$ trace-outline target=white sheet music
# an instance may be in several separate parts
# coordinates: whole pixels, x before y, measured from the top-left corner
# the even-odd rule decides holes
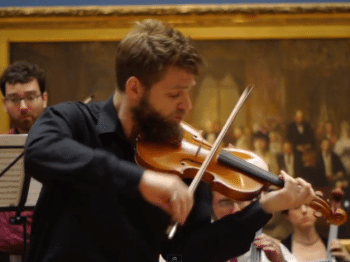
[[[23,159],[20,159],[17,163],[6,172],[0,179],[0,207],[15,206],[19,204],[24,177],[22,174],[24,173],[23,164]],[[7,165],[13,161],[20,154],[23,149],[4,149],[0,148],[0,169],[1,171],[5,169]]]
[[[35,207],[36,204],[40,194],[42,188],[42,184],[40,182],[33,178],[31,178],[29,189],[27,197],[27,200],[25,206],[30,207]]]
[[[24,169],[23,156],[0,178],[0,207],[7,207],[18,206],[21,196],[24,180]],[[0,173],[23,152],[25,143],[27,136],[26,134],[22,135],[0,135]],[[34,207],[36,203],[40,193],[41,189],[41,184],[35,179],[31,178],[29,190],[26,205],[28,207]],[[17,148],[10,148],[12,147],[19,147]]]

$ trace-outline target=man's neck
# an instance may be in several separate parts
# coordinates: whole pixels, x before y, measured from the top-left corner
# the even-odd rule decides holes
[[[16,132],[16,133],[21,134],[26,134],[30,131],[28,130],[24,130],[17,128],[15,128]]]
[[[13,128],[9,131],[11,134],[28,134],[29,130],[24,130],[17,127],[15,127]]]
[[[128,102],[124,96],[126,95],[118,92],[116,92],[113,97],[113,103],[116,110],[126,137],[131,141],[134,140],[134,133],[135,125],[130,107],[128,104]]]

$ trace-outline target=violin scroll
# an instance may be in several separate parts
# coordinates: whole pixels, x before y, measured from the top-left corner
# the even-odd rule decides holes
[[[342,210],[341,200],[344,195],[344,192],[341,187],[338,187],[333,190],[332,190],[331,194],[333,198],[332,209],[333,214],[334,212],[334,223],[331,221],[329,221],[330,223],[338,226],[341,225],[346,222],[348,215],[347,217],[347,213],[343,208]]]
[[[335,225],[339,226],[345,223],[346,222],[348,217],[346,211],[338,208],[333,212],[332,216],[329,220],[330,223]]]
[[[323,199],[321,197],[318,193],[317,196],[310,204],[310,207],[314,209],[316,211],[315,215],[319,217],[321,215],[317,214],[320,213],[327,219],[330,224],[333,224],[338,226],[343,224],[347,221],[348,217],[346,212],[343,209],[339,208],[331,208],[331,206]]]

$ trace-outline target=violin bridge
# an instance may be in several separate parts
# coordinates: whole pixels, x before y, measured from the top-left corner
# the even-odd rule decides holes
[[[199,157],[198,156],[203,144],[203,139],[205,138],[202,138],[202,139],[199,146],[197,151],[195,155],[195,157]]]

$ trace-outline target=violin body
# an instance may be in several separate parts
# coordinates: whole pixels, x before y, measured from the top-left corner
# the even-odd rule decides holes
[[[252,152],[231,147],[223,148],[217,152],[213,159],[209,164],[202,177],[202,180],[210,184],[213,190],[235,200],[252,200],[258,196],[272,184],[279,187],[283,187],[284,181],[277,176],[267,171],[268,167],[264,160],[256,154]],[[170,173],[178,175],[182,178],[194,178],[211,149],[211,145],[202,137],[201,133],[186,123],[182,122],[181,125],[184,131],[183,140],[177,145],[150,142],[139,140],[136,147],[135,157],[137,164],[146,168],[162,172]],[[347,219],[346,211],[339,209],[333,212],[326,201],[319,197],[310,203],[310,206],[323,215],[333,224],[342,225]]]
[[[136,160],[139,165],[159,171],[177,174],[182,178],[194,178],[208,153],[211,150],[209,144],[197,133],[186,131],[184,137],[180,145],[176,146],[172,145],[160,145],[156,143],[146,142],[139,143],[136,152]],[[217,161],[217,157],[215,157],[206,170],[202,180],[210,184],[213,190],[217,191],[226,196],[238,200],[250,200],[258,196],[264,188],[264,184],[253,178],[236,171]],[[267,169],[266,163],[257,155],[251,152],[233,148],[225,148],[226,151],[236,155],[241,158],[253,163],[259,163],[263,168]]]

